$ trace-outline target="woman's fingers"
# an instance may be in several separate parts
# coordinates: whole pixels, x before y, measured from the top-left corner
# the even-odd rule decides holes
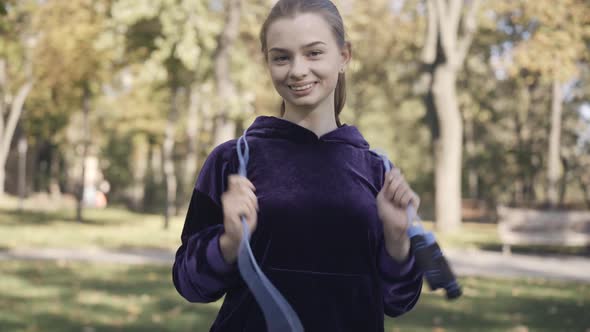
[[[248,187],[241,187],[241,192],[247,199],[247,200],[253,204],[255,210],[258,210],[258,202],[257,197],[253,191]]]
[[[393,169],[386,173],[386,180],[384,184],[384,193],[386,198],[391,201],[393,198],[397,184],[397,182],[393,182],[398,178],[397,175],[396,169]]]
[[[393,193],[391,197],[392,201],[398,204],[401,204],[401,197],[405,192],[405,191],[409,190],[409,187],[403,178],[399,177],[401,178],[396,178],[392,183],[392,189]]]
[[[399,206],[405,207],[412,202],[417,208],[419,204],[419,199],[417,195],[412,191],[408,184],[405,180],[399,169],[395,168],[386,174],[386,188],[385,195],[388,200]]]
[[[233,186],[238,187],[243,187],[251,189],[253,191],[257,190],[256,189],[252,182],[245,177],[235,174],[233,174],[228,176],[229,187],[232,188]]]
[[[235,175],[230,175],[230,186],[229,190],[233,192],[234,191],[238,193],[245,198],[248,203],[248,207],[248,211],[242,211],[245,213],[251,213],[249,210],[252,209],[257,212],[259,208],[257,197],[254,192],[255,188],[253,184],[246,178],[242,176],[233,174]]]
[[[249,224],[253,223],[255,215],[257,214],[255,202],[248,198],[247,201],[246,205],[247,203],[248,212],[247,219],[249,223]]]
[[[399,199],[399,205],[405,207],[406,207],[409,205],[413,198],[413,193],[408,186],[407,190],[404,190]]]
[[[389,186],[386,197],[391,201],[396,202],[399,196],[399,190],[402,189],[405,182],[403,177],[400,172],[397,168],[392,170],[390,173],[389,180]]]
[[[414,206],[417,211],[419,207],[421,202],[420,197],[414,192],[412,192],[413,194],[411,199],[412,203]]]
[[[254,202],[252,201],[250,197],[246,197],[245,195],[241,195],[241,196],[236,197],[236,199],[233,204],[234,204],[234,213],[239,216],[245,215],[247,218],[251,218],[252,214],[256,212],[256,206]]]
[[[224,212],[225,223],[225,232],[231,234],[234,239],[240,239],[243,232],[242,221],[242,216],[245,217],[247,223],[250,229],[250,233],[253,233],[256,227],[257,219],[257,214],[259,209],[257,197],[254,192],[255,188],[251,181],[237,174],[228,175],[228,187],[226,192],[222,196],[222,200]]]

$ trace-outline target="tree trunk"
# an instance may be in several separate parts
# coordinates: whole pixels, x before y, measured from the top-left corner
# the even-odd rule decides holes
[[[524,200],[523,196],[524,192],[524,178],[520,177],[518,177],[513,180],[512,195],[512,205],[517,206],[518,206],[522,204]]]
[[[18,184],[19,204],[18,208],[21,212],[24,208],[24,201],[26,194],[26,169],[27,147],[27,139],[25,135],[20,135],[18,146],[18,160],[19,164],[18,169]]]
[[[527,127],[528,107],[526,110],[525,119],[521,119],[517,112],[513,113],[514,119],[514,135],[517,141],[517,152],[518,176],[516,176],[513,182],[514,194],[512,203],[516,206],[525,204],[526,199],[527,175],[530,168],[529,157],[525,160],[523,157],[527,151],[527,147],[526,142],[530,141],[529,131]],[[527,94],[527,98],[531,98],[528,90],[524,92]]]
[[[590,209],[590,186],[585,183],[582,181],[578,181],[578,183],[583,193],[583,201],[585,202],[587,209]]]
[[[468,158],[470,159],[474,158],[476,154],[475,148],[475,142],[474,123],[473,119],[466,119],[465,124],[465,151]],[[467,179],[468,185],[469,197],[473,199],[478,199],[479,194],[478,181],[478,173],[475,166],[472,162],[466,165],[467,171]]]
[[[50,159],[50,169],[49,190],[50,196],[52,200],[57,201],[61,198],[61,192],[59,178],[60,170],[59,149],[54,146],[51,148]]]
[[[163,174],[162,163],[163,159],[162,152],[162,144],[158,144],[152,140],[154,138],[148,138],[148,166],[146,170],[146,175],[144,178],[144,196],[142,205],[145,211],[152,213],[158,213],[165,209],[165,193],[163,193],[165,186],[163,183]]]
[[[549,205],[554,209],[557,205],[559,200],[558,183],[561,176],[560,161],[560,144],[561,128],[562,106],[562,102],[563,98],[562,93],[561,86],[557,80],[553,81],[552,110],[550,135],[548,151],[548,170],[547,177],[548,181],[547,194],[547,198]]]
[[[241,5],[241,0],[229,0],[228,5],[228,11],[223,29],[217,40],[218,44],[214,54],[214,69],[219,99],[221,103],[221,111],[215,120],[215,136],[214,145],[216,146],[235,137],[236,131],[236,123],[231,119],[232,107],[236,99],[235,87],[231,79],[230,72],[230,59],[231,49],[239,32],[239,28]]]
[[[200,108],[199,101],[200,103],[200,91],[198,86],[195,83],[191,89],[188,111],[187,128],[186,136],[187,134],[187,152],[185,162],[184,187],[187,194],[190,195],[195,184],[196,180],[196,174],[199,161],[198,156],[197,145],[199,137],[199,120],[200,116],[199,112]]]
[[[90,142],[89,131],[89,118],[90,98],[90,94],[89,87],[85,86],[83,94],[83,103],[82,108],[83,112],[82,145],[82,151],[81,178],[78,183],[76,215],[76,219],[79,223],[83,223],[83,204],[85,188],[86,176],[86,160],[88,155],[88,151]]]
[[[162,148],[157,145],[150,145],[150,170],[153,176],[152,180],[154,184],[158,186],[162,184],[163,180],[163,170],[162,159],[163,161],[162,152]]]
[[[134,138],[132,162],[133,174],[133,182],[132,182],[130,195],[131,207],[134,211],[144,212],[145,184],[145,179],[149,162],[149,145],[145,136],[143,135]]]
[[[439,137],[435,144],[435,203],[437,222],[437,229],[441,231],[452,231],[458,229],[461,225],[461,172],[462,150],[462,120],[459,112],[455,89],[456,75],[454,71],[447,66],[441,65],[436,68],[434,73],[433,90],[434,103],[437,111],[439,126]]]
[[[176,125],[178,118],[178,109],[179,109],[182,92],[180,87],[174,87],[172,94],[171,107],[167,121],[163,146],[163,165],[166,194],[166,203],[164,217],[164,229],[168,229],[170,217],[176,215],[176,202],[177,182],[173,156],[175,141]]]
[[[4,135],[4,120],[6,105],[4,104],[6,99],[5,94],[8,87],[6,69],[6,60],[0,57],[0,198],[5,192],[5,174],[6,160],[9,152],[3,152],[6,138],[5,140]],[[2,158],[2,154],[6,154],[6,157]]]
[[[6,60],[0,57],[0,196],[5,193],[5,169],[10,147],[19,118],[20,119],[25,101],[33,86],[33,78],[28,78],[19,89],[9,106],[5,104],[6,96],[8,89],[8,79],[6,71]],[[8,120],[5,124],[4,120],[6,110],[10,110],[7,118]]]
[[[560,187],[559,194],[559,200],[558,202],[559,206],[564,206],[564,203],[567,190],[568,179],[570,171],[570,167],[567,158],[563,157],[560,156],[560,159],[563,171],[563,175]]]

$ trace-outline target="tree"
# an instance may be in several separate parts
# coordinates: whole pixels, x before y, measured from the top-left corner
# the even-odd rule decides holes
[[[112,57],[111,49],[98,47],[97,41],[103,30],[107,19],[108,1],[97,1],[85,0],[76,2],[60,1],[46,2],[40,5],[33,20],[33,24],[36,30],[41,32],[39,40],[39,49],[36,55],[35,60],[40,87],[61,95],[69,102],[74,102],[69,106],[81,111],[82,127],[78,134],[75,151],[79,151],[80,177],[77,181],[76,190],[77,202],[76,215],[79,222],[83,221],[82,209],[86,182],[86,162],[91,142],[89,119],[92,99],[109,75],[108,66]]]
[[[32,55],[36,42],[36,37],[30,26],[32,6],[28,1],[12,3],[12,1],[0,5],[1,10],[0,17],[0,33],[4,36],[0,41],[0,196],[5,193],[5,182],[6,162],[17,124],[21,116],[26,99],[35,84],[32,69]]]
[[[453,231],[461,226],[461,172],[463,128],[461,115],[457,100],[456,84],[457,78],[476,32],[477,24],[477,16],[480,0],[473,0],[469,6],[464,6],[464,0],[426,0],[428,20],[427,33],[422,58],[425,65],[425,75],[429,88],[425,98],[425,102],[431,121],[435,162],[435,209],[437,229],[444,232]]]
[[[150,3],[139,3],[127,0],[117,0],[114,5],[112,13],[118,30],[125,30],[124,42],[125,62],[122,67],[135,82],[129,86],[129,93],[125,94],[123,100],[133,95],[143,99],[142,104],[149,104],[149,91],[162,96],[164,104],[157,105],[156,115],[158,126],[136,130],[145,130],[155,144],[161,145],[162,157],[162,166],[164,190],[164,228],[168,226],[170,217],[177,214],[178,193],[183,194],[190,183],[191,190],[194,183],[198,150],[198,127],[200,104],[209,97],[207,90],[213,75],[213,50],[217,47],[215,37],[220,29],[216,15],[212,14],[209,2],[200,0],[157,1]],[[186,151],[185,163],[179,163],[177,155]],[[142,117],[145,112],[136,107],[134,111],[138,117]],[[139,91],[148,91],[148,94],[139,96]],[[185,173],[176,171],[183,166]]]
[[[590,34],[588,27],[590,23],[590,6],[587,1],[577,0],[552,1],[544,0],[538,1],[520,0],[516,9],[520,14],[511,16],[519,25],[529,27],[522,32],[527,34],[514,50],[514,64],[513,73],[519,73],[521,68],[539,74],[543,82],[550,84],[552,94],[550,137],[548,144],[547,173],[547,185],[546,198],[550,206],[555,207],[559,201],[558,186],[563,174],[560,168],[561,164],[561,131],[565,84],[575,79],[579,71],[579,63],[584,59],[588,59],[588,52],[586,40]]]
[[[226,18],[222,30],[217,39],[217,48],[214,53],[214,68],[217,92],[221,103],[221,110],[216,119],[215,124],[215,138],[214,145],[218,145],[226,141],[235,137],[236,131],[236,126],[234,121],[231,117],[237,103],[237,95],[235,85],[231,78],[230,69],[231,53],[233,45],[239,32],[239,27],[241,11],[241,0],[226,0],[227,11]]]

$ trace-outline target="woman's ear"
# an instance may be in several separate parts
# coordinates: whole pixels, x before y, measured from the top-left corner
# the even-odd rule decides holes
[[[351,44],[349,41],[346,41],[343,46],[341,50],[342,63],[341,66],[342,69],[346,68],[352,57],[352,53]]]

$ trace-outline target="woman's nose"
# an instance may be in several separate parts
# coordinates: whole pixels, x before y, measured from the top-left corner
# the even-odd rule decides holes
[[[308,74],[309,68],[307,61],[304,58],[300,57],[295,57],[291,68],[290,75],[295,78],[300,78],[304,77]]]

